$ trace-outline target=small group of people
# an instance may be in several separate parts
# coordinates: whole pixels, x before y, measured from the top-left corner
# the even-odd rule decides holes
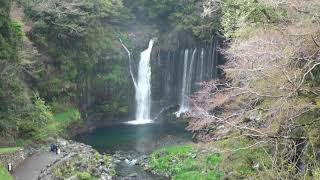
[[[50,152],[55,152],[57,155],[61,153],[61,150],[58,145],[54,144],[51,144],[50,147]]]

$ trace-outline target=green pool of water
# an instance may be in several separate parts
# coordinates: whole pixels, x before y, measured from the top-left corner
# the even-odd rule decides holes
[[[99,128],[91,132],[86,133],[76,136],[75,140],[91,145],[100,152],[104,152],[113,153],[118,150],[125,151],[134,151],[138,152],[147,153],[157,148],[168,145],[173,144],[181,143],[187,141],[191,139],[191,134],[184,129],[184,125],[172,123],[164,122],[166,123],[156,123],[140,125],[131,125],[123,123],[117,124],[110,126]]]

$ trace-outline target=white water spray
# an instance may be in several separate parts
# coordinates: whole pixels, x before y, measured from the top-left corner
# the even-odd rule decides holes
[[[195,58],[195,55],[197,51],[196,47],[193,51],[191,60],[190,65],[188,70],[188,61],[189,49],[185,50],[184,63],[183,82],[181,94],[181,101],[179,110],[175,113],[177,117],[180,117],[182,113],[184,113],[188,111],[189,109],[189,104],[187,99],[186,99],[188,95],[189,95],[191,91],[193,71],[193,66]]]
[[[189,72],[187,82],[187,90],[185,96],[186,96],[190,95],[191,91],[192,82],[193,72],[194,63],[195,59],[195,55],[197,51],[197,49],[196,47],[193,51],[190,65],[189,70]],[[186,100],[187,105],[188,107],[188,104]]]
[[[188,110],[185,104],[185,97],[184,97],[186,92],[187,84],[187,79],[188,63],[188,57],[189,51],[187,48],[184,53],[184,64],[183,77],[182,88],[180,97],[181,99],[180,106],[179,110],[175,113],[177,117],[180,117],[181,114],[186,112]]]
[[[150,117],[151,101],[151,72],[150,59],[152,48],[153,48],[154,40],[151,39],[149,43],[149,48],[144,51],[141,54],[140,63],[139,61],[138,77],[136,89],[136,105],[137,107],[135,116],[136,120],[127,122],[130,124],[144,124],[151,123],[153,122]]]
[[[203,76],[204,76],[203,72],[204,68],[203,65],[204,67],[204,48],[202,48],[201,53],[201,58],[200,56],[201,60],[201,64],[200,67],[201,65],[200,70],[200,81],[203,81]]]

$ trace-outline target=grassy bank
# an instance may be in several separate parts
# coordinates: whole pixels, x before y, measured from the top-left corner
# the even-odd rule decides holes
[[[60,133],[62,132],[68,127],[72,124],[78,122],[80,123],[81,119],[79,110],[75,108],[70,108],[65,111],[57,113],[55,113],[53,117],[53,121],[51,125],[49,126],[48,127],[49,130]]]
[[[39,144],[46,142],[49,137],[56,137],[63,134],[67,131],[65,130],[73,124],[81,124],[82,122],[79,110],[74,107],[70,107],[66,108],[62,111],[60,111],[53,113],[49,110],[48,109],[48,114],[52,114],[49,116],[51,117],[46,120],[46,123],[41,125],[42,127],[40,128],[36,126],[30,126],[29,129],[32,129],[23,134],[23,136],[15,140],[16,147],[17,146],[25,146],[23,145],[37,142],[35,143],[41,143]]]
[[[1,164],[0,166],[0,179],[3,180],[13,180],[13,178],[10,174],[6,169],[7,168],[4,168]]]
[[[79,110],[75,108],[71,107],[62,112],[58,112],[53,114],[53,119],[41,130],[37,136],[39,140],[52,136],[56,136],[64,132],[66,128],[68,128],[71,124],[76,123],[81,123],[81,119]]]
[[[7,170],[7,169],[0,164],[0,180],[13,180],[13,178]],[[21,149],[20,147],[12,147],[8,148],[0,148],[0,155],[1,155],[9,153],[13,153]]]
[[[0,148],[0,156],[2,154],[13,153],[21,149],[20,147],[6,147],[4,148]]]
[[[157,172],[157,173],[166,174],[171,176],[173,180],[182,180],[186,179],[191,180],[213,180],[220,179],[223,175],[223,173],[219,171],[218,166],[222,159],[219,154],[215,153],[209,153],[205,154],[203,153],[199,153],[190,145],[185,146],[176,146],[164,148],[156,151],[150,156],[150,161],[149,161],[151,169]]]
[[[149,158],[149,165],[151,169],[157,173],[168,175],[174,180],[206,180],[229,179],[273,179],[274,175],[270,170],[272,163],[267,153],[268,149],[254,146],[255,142],[245,138],[240,137],[236,139],[233,138],[209,143],[203,143],[180,146],[176,146],[168,147],[154,151]]]

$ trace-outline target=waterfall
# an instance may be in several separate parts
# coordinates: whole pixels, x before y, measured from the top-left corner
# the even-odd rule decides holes
[[[163,107],[180,104],[179,109],[175,114],[178,117],[189,110],[188,96],[199,87],[195,82],[211,80],[217,77],[217,65],[219,57],[219,53],[216,48],[219,48],[219,39],[214,39],[212,42],[204,44],[198,44],[188,49],[183,49],[179,48],[172,50],[159,50],[154,57],[155,63],[153,63],[156,67],[154,74],[155,81],[153,85],[155,85],[156,91],[152,93],[158,94],[154,98],[155,107]],[[120,40],[121,44],[128,54],[129,60],[129,68],[135,89],[136,108],[135,121],[130,121],[129,124],[136,124],[151,123],[152,121],[150,116],[151,104],[151,76],[150,57],[154,41],[150,40],[148,48],[140,54],[141,55],[137,71],[131,67],[133,62],[133,58],[129,50]]]
[[[217,58],[217,41],[215,38],[214,43],[214,48],[213,49],[214,53],[212,63],[213,61],[213,67],[212,68],[213,72],[213,76],[210,78],[215,78],[217,75],[217,68],[216,70],[217,63],[216,65],[217,61],[216,62]]]
[[[195,57],[197,50],[197,48],[196,47],[193,51],[189,68],[188,70],[188,60],[189,50],[187,49],[185,50],[184,59],[184,64],[183,77],[183,81],[181,93],[180,99],[181,98],[180,106],[179,110],[175,113],[177,117],[180,117],[181,114],[187,112],[189,107],[188,100],[185,98],[190,95],[191,91],[192,81],[194,66]]]
[[[141,124],[152,123],[152,121],[150,117],[151,101],[151,72],[150,59],[152,48],[153,48],[154,40],[150,39],[149,45],[147,49],[141,53],[138,72],[138,77],[136,89],[135,88],[136,94],[136,117],[135,115],[136,120],[127,122],[130,124]]]
[[[170,68],[168,65],[170,65],[170,52],[168,52],[165,69],[164,72],[165,72],[164,76],[165,74],[165,79],[164,83],[165,85],[164,89],[165,91],[165,95],[168,97],[170,97],[172,92],[170,92],[171,88],[170,87],[171,84],[170,83],[171,79]]]
[[[197,49],[196,47],[193,51],[190,65],[189,70],[189,72],[187,82],[188,82],[187,85],[187,90],[185,96],[186,96],[190,95],[191,91],[192,81],[193,74],[194,70],[193,72],[194,67],[195,55],[197,51]]]
[[[180,117],[181,114],[187,111],[187,107],[186,104],[185,99],[187,84],[187,79],[188,63],[188,59],[189,51],[187,48],[184,53],[184,62],[183,75],[182,88],[180,96],[180,107],[178,111],[176,112],[176,116],[179,117]]]
[[[137,88],[137,84],[133,74],[131,63],[131,58],[132,60],[131,56],[131,52],[129,50],[124,44],[120,38],[119,40],[120,42],[123,47],[127,53],[128,55],[129,65],[129,69],[132,80],[134,84],[135,88]]]
[[[216,77],[216,63],[215,63],[217,56],[216,58],[217,54],[217,41],[218,40],[214,39],[210,46],[210,52],[208,58],[208,79],[212,79]]]
[[[201,53],[200,59],[201,57],[200,61],[201,59],[200,70],[200,81],[203,81],[203,78],[204,74],[203,76],[204,64],[204,48],[202,48]]]

